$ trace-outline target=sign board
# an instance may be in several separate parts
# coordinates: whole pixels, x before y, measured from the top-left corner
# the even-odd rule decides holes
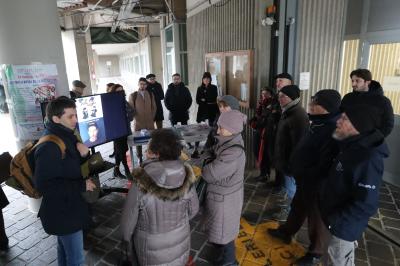
[[[5,79],[9,100],[10,110],[14,124],[16,133],[16,137],[20,140],[27,140],[38,139],[42,135],[44,128],[42,115],[40,106],[40,102],[49,101],[55,98],[58,78],[57,69],[55,64],[49,65],[4,65],[3,70],[5,75]]]
[[[302,90],[308,90],[310,87],[310,72],[301,72],[300,75],[299,88]]]

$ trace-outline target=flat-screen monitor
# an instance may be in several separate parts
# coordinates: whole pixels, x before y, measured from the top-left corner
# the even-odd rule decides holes
[[[127,120],[125,96],[123,92],[115,92],[113,93],[107,93],[82,97],[76,99],[76,103],[78,122],[78,128],[84,144],[89,148],[129,135],[129,125]]]
[[[76,99],[77,114],[78,120],[78,129],[83,141],[89,148],[129,135],[129,124],[127,120],[125,101],[125,96],[123,92],[115,92],[113,93],[107,93],[82,97]],[[46,109],[48,102],[41,102],[41,108],[43,119],[45,119],[46,113]]]

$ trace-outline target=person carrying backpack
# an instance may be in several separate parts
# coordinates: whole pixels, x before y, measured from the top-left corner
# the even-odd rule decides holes
[[[34,171],[33,178],[35,187],[42,196],[42,202],[38,214],[46,233],[57,236],[58,244],[58,265],[80,265],[84,263],[83,244],[83,235],[82,230],[88,227],[89,221],[88,206],[82,196],[82,192],[87,191],[91,191],[96,187],[90,179],[84,180],[81,173],[81,163],[88,157],[89,149],[83,144],[78,141],[74,133],[77,121],[75,102],[65,96],[61,96],[50,102],[46,109],[46,113],[47,121],[45,122],[46,128],[44,135],[54,135],[60,138],[64,143],[66,147],[64,155],[57,144],[49,141],[42,143],[35,148],[34,155]]]

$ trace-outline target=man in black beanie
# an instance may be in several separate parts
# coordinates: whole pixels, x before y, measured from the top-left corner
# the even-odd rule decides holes
[[[284,186],[282,187],[286,192],[288,203],[289,204],[294,196],[296,190],[296,186],[290,166],[290,160],[292,153],[302,137],[307,131],[309,127],[309,120],[306,112],[300,103],[300,89],[295,85],[289,85],[282,88],[279,92],[278,98],[280,106],[282,110],[282,114],[279,121],[276,136],[274,155],[275,172],[283,174],[284,178]],[[282,206],[282,209],[271,217],[279,221],[285,221],[290,209],[288,204],[287,206]]]
[[[337,156],[320,191],[319,201],[321,216],[332,237],[329,245],[328,252],[333,265],[354,265],[354,242],[360,238],[368,223],[369,218],[376,213],[378,206],[379,191],[384,170],[384,158],[388,157],[389,152],[382,133],[377,129],[380,119],[376,109],[368,105],[360,105],[347,109],[338,121],[333,137],[340,142],[340,152]]]
[[[319,213],[318,202],[318,189],[321,182],[326,176],[334,158],[338,152],[338,147],[337,142],[331,137],[336,127],[336,122],[340,116],[339,108],[341,103],[341,95],[335,90],[319,90],[311,99],[309,106],[309,118],[311,122],[310,128],[294,150],[290,160],[290,167],[296,182],[297,189],[293,199],[288,217],[285,223],[281,225],[276,229],[268,229],[268,233],[272,236],[286,243],[290,243],[292,238],[300,229],[307,218],[308,222],[308,232],[310,243],[307,253],[296,261],[294,265],[301,266],[316,265],[319,261],[327,247],[326,242],[330,240],[330,234],[326,230]]]

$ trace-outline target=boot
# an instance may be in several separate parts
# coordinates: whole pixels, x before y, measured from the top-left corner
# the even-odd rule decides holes
[[[115,151],[109,155],[109,158],[111,158],[115,157]]]
[[[126,179],[127,177],[122,174],[119,169],[119,166],[115,166],[114,169],[113,173],[113,177]]]
[[[127,164],[124,164],[125,176],[126,174],[127,179],[132,180],[133,180],[133,178],[131,174],[130,170]]]

